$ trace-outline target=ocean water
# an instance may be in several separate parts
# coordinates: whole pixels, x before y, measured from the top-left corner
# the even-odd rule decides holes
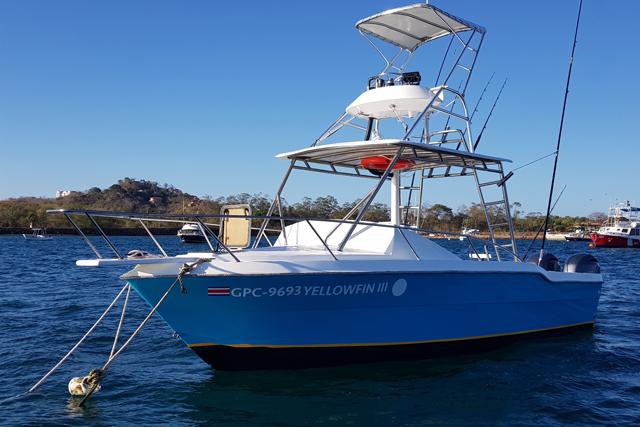
[[[469,426],[640,426],[640,277],[638,270],[640,251],[631,249],[590,249],[587,242],[549,242],[548,249],[563,261],[570,253],[591,252],[599,259],[605,280],[595,328],[549,339],[520,342],[489,353],[415,362],[389,363],[325,369],[239,373],[215,372],[173,335],[171,330],[156,314],[111,366],[99,392],[93,395],[83,407],[77,407],[80,398],[70,396],[66,386],[72,377],[85,376],[94,368],[101,368],[108,358],[120,314],[121,301],[66,362],[32,393],[27,393],[83,336],[125,284],[117,278],[126,270],[115,268],[82,268],[75,266],[75,259],[95,257],[81,237],[57,235],[52,242],[26,242],[22,237],[0,235],[0,425],[23,426]],[[122,335],[127,338],[151,310],[137,294],[132,293]],[[113,238],[118,248],[154,250],[143,237]],[[158,238],[172,255],[186,249],[174,236]],[[457,240],[438,242],[463,256],[467,256],[466,244]],[[99,251],[107,253],[109,249],[95,241]]]

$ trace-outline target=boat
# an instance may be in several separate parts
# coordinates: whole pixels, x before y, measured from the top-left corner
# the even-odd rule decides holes
[[[23,234],[23,237],[28,241],[49,241],[53,240],[53,237],[49,236],[46,229],[42,228],[32,228],[32,233],[30,234]]]
[[[289,165],[266,215],[251,216],[246,209],[219,215],[193,215],[188,217],[203,230],[209,249],[169,257],[154,238],[161,256],[128,258],[123,256],[98,225],[102,218],[141,221],[184,220],[183,216],[79,210],[50,210],[66,216],[89,244],[89,240],[72,218],[89,217],[116,256],[104,257],[92,246],[97,258],[75,261],[78,266],[131,266],[131,270],[121,276],[199,357],[215,369],[223,371],[311,368],[375,362],[427,359],[433,357],[483,351],[517,340],[587,328],[594,324],[603,280],[597,259],[589,254],[575,254],[562,262],[545,250],[523,260],[518,254],[511,219],[503,164],[509,160],[476,152],[464,94],[486,32],[485,28],[424,3],[386,11],[357,22],[356,29],[382,54],[385,64],[378,74],[366,80],[366,89],[324,133],[307,147],[275,156]],[[420,228],[421,202],[406,196],[420,194],[428,187],[431,195],[440,179],[455,179],[476,186],[487,221],[488,239],[468,234],[470,258],[462,259],[430,239],[430,235],[458,237],[462,235]],[[295,218],[284,216],[283,195],[289,181],[307,176],[313,186],[318,174],[370,183],[370,189],[343,218]],[[433,52],[444,52],[449,39],[458,46],[449,50],[450,68],[433,87],[422,86],[420,72],[406,69],[417,48],[434,44]],[[389,222],[368,221],[369,208],[378,199],[390,200]],[[277,239],[267,239],[268,227],[280,229]],[[252,223],[260,224],[254,239],[250,240]],[[442,60],[419,60],[439,68]],[[402,181],[415,178],[415,184],[403,186]],[[497,241],[497,232],[509,238]]]
[[[458,238],[462,241],[467,240],[467,236],[476,236],[479,234],[479,230],[465,227],[463,227],[461,231],[461,236]]]
[[[570,234],[571,233],[567,233],[549,232],[549,231],[545,233],[545,236],[546,240],[555,241],[566,241]]]
[[[183,243],[206,243],[206,239],[202,231],[197,224],[186,224],[176,233]]]
[[[640,248],[640,208],[632,207],[628,200],[626,203],[617,203],[610,207],[607,219],[601,226],[597,232],[590,234],[590,237],[596,247],[617,247]]]
[[[568,241],[591,241],[590,233],[588,229],[582,226],[575,226],[573,231],[564,237]]]

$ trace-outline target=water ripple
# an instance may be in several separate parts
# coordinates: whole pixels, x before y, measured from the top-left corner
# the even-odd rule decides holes
[[[592,251],[600,261],[605,281],[595,329],[546,340],[519,343],[490,353],[417,362],[391,363],[314,370],[237,373],[214,372],[178,339],[171,339],[172,330],[155,315],[132,343],[112,364],[101,390],[79,409],[78,398],[68,395],[67,384],[72,377],[85,375],[106,363],[119,317],[118,306],[71,357],[34,392],[2,403],[3,424],[15,426],[112,426],[116,425],[229,426],[426,426],[631,426],[640,425],[640,281],[637,269],[638,250],[590,250],[587,244],[551,242],[549,249],[562,259],[569,253]],[[0,273],[5,280],[0,301],[0,401],[26,392],[72,348],[102,313],[123,285],[117,278],[125,270],[101,269],[80,269],[72,260],[94,256],[79,237],[57,237],[49,246],[28,244],[20,237],[0,236]],[[148,313],[149,307],[136,295],[132,300],[123,333],[127,337]],[[147,248],[138,237],[117,238],[117,243],[130,248]],[[160,237],[173,254],[184,248],[175,237]],[[441,242],[465,256],[466,247],[458,241]]]

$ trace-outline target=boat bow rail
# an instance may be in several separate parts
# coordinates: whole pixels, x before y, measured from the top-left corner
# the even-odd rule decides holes
[[[370,249],[374,243],[383,249],[378,253],[389,255],[400,247],[406,247],[416,260],[439,258],[446,252],[448,259],[455,257],[434,243],[432,248],[425,250],[421,244],[422,239],[429,240],[427,236],[437,231],[383,223],[372,223],[362,221],[274,216],[238,215],[205,215],[191,216],[192,220],[186,220],[184,215],[145,214],[101,211],[66,209],[47,210],[47,213],[62,214],[66,217],[94,252],[98,259],[76,261],[78,266],[102,266],[119,265],[187,263],[203,259],[214,259],[218,254],[226,253],[234,262],[242,262],[244,249],[233,249],[224,245],[220,239],[210,228],[217,226],[212,220],[223,221],[230,218],[239,218],[260,221],[265,224],[272,220],[288,225],[282,230],[260,228],[260,233],[253,244],[255,249],[262,240],[272,247],[316,247],[324,249],[334,260],[338,261],[342,255],[358,253],[365,249],[369,248],[368,252],[373,253]],[[189,223],[202,225],[211,251],[200,251],[174,256],[168,254],[146,224],[159,222],[182,224]],[[131,250],[125,255],[121,252],[98,224],[96,218],[107,218],[139,221],[162,255],[154,255],[138,250]],[[469,241],[470,257],[481,261],[489,258],[484,256],[488,247],[494,248],[495,253],[505,253],[517,261],[522,261],[508,246],[474,236],[445,232],[437,232],[443,237],[462,237]],[[88,217],[100,235],[115,254],[116,258],[105,258],[90,241],[85,233],[72,218],[73,216]],[[267,231],[280,233],[274,244],[267,236]],[[377,242],[363,244],[363,236],[366,232],[373,235],[365,238],[364,242]],[[380,230],[372,232],[366,230]],[[356,232],[346,231],[352,229]]]

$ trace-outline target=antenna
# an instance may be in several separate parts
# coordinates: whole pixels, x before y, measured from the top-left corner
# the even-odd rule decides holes
[[[577,38],[582,4],[582,0],[581,0],[579,8],[573,45],[567,81],[560,126],[553,172],[550,191],[547,211],[544,225],[545,229],[542,242],[541,251],[544,250],[546,239],[546,234],[551,208],[552,199],[558,160],[563,124],[565,114],[567,99],[569,91],[569,87],[575,49],[577,42]]]

